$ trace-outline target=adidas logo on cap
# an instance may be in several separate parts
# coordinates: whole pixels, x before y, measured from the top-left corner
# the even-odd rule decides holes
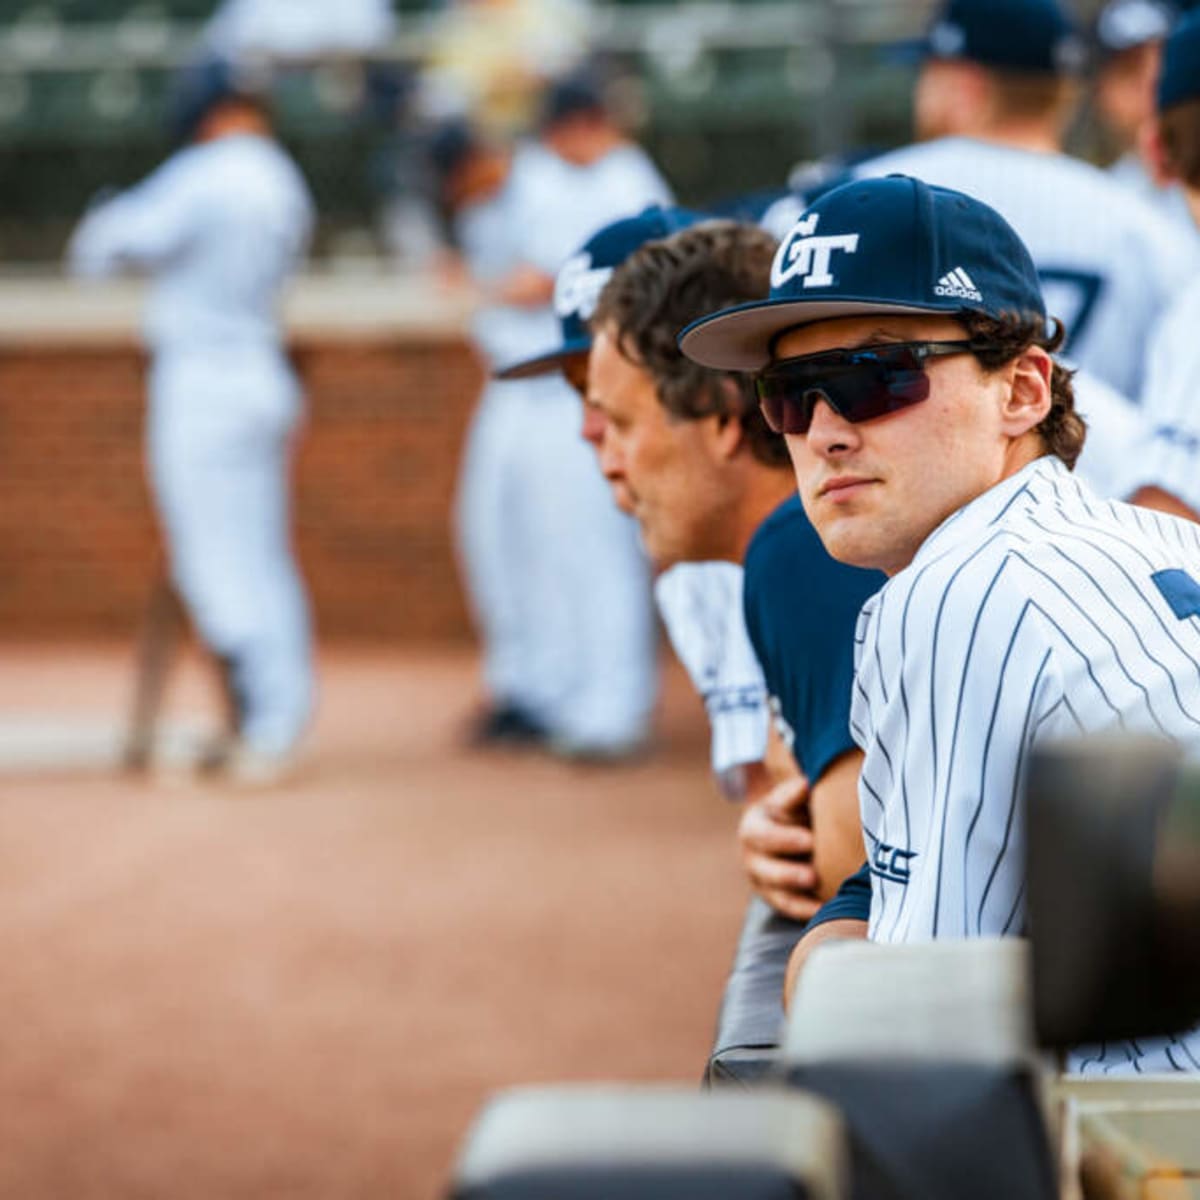
[[[940,279],[934,289],[935,294],[941,297],[946,297],[972,301],[978,303],[983,303],[983,297],[971,278],[963,268],[958,267],[945,275]]]

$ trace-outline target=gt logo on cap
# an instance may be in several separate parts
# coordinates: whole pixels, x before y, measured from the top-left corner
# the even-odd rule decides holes
[[[585,323],[595,312],[601,292],[613,273],[612,267],[592,268],[591,254],[581,253],[568,260],[560,270],[556,280],[553,303],[556,314],[560,319],[576,315]]]
[[[811,213],[800,221],[781,245],[773,263],[771,279],[772,288],[781,288],[792,279],[801,278],[802,288],[828,287],[836,281],[830,270],[832,255],[836,251],[854,254],[858,248],[859,234],[816,236],[815,231],[820,217],[820,213]]]

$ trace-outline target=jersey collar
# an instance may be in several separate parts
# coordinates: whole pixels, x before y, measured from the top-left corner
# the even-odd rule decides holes
[[[944,520],[927,538],[906,570],[918,569],[963,543],[978,540],[985,530],[1001,521],[1008,512],[1037,498],[1051,487],[1071,480],[1070,471],[1057,456],[1048,454],[1038,458],[1014,475],[1002,481]]]

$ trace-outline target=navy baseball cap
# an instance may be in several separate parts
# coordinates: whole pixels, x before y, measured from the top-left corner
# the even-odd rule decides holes
[[[1200,98],[1200,9],[1191,12],[1178,24],[1165,43],[1158,87],[1158,110],[1162,112],[1178,104]]]
[[[854,181],[827,193],[809,207],[779,247],[772,268],[770,297],[712,314],[687,326],[678,339],[682,352],[701,365],[722,370],[757,371],[768,364],[776,338],[789,329],[827,319],[868,314],[947,315],[1018,313],[1046,317],[1036,268],[1023,242],[999,212],[967,195],[900,175]]]
[[[587,113],[605,113],[607,109],[604,87],[600,78],[594,70],[585,67],[552,82],[543,95],[538,116],[538,127],[544,130],[572,117]]]
[[[1110,0],[1099,12],[1092,29],[1092,40],[1098,56],[1103,59],[1146,44],[1164,39],[1170,32],[1179,14],[1177,6],[1167,0]]]
[[[563,343],[532,358],[519,361],[496,372],[496,378],[506,380],[532,377],[556,371],[569,356],[590,350],[592,339],[587,323],[594,312],[602,290],[618,266],[643,244],[667,237],[703,219],[703,215],[680,208],[654,205],[635,216],[619,220],[602,228],[559,270],[556,280],[553,304],[561,325]]]
[[[1038,73],[1069,74],[1081,72],[1086,60],[1086,50],[1075,23],[1058,0],[947,0],[923,38],[894,47],[895,54],[915,62],[930,59],[963,59],[998,69]]]
[[[242,99],[261,104],[266,102],[270,81],[265,67],[239,64],[220,57],[209,57],[193,62],[179,71],[170,91],[168,124],[170,137],[177,144],[188,142],[193,138],[208,113],[222,103],[236,99]]]

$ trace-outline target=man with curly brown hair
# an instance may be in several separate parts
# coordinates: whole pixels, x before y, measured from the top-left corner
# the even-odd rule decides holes
[[[860,759],[848,727],[854,622],[861,604],[883,581],[877,573],[845,567],[829,558],[797,500],[785,444],[765,423],[748,379],[695,365],[675,344],[678,328],[713,308],[761,298],[767,291],[775,241],[761,229],[711,220],[643,246],[622,262],[602,292],[591,322],[593,338],[586,374],[591,436],[615,496],[638,520],[648,552],[658,568],[691,562],[745,564],[745,620],[783,740],[803,775],[784,778],[746,803],[739,830],[744,866],[760,899],[750,909],[725,1001],[712,1074],[749,1069],[742,1059],[733,1067],[729,1051],[772,1045],[779,1029],[782,976],[788,953],[812,913],[863,860],[856,791]]]

